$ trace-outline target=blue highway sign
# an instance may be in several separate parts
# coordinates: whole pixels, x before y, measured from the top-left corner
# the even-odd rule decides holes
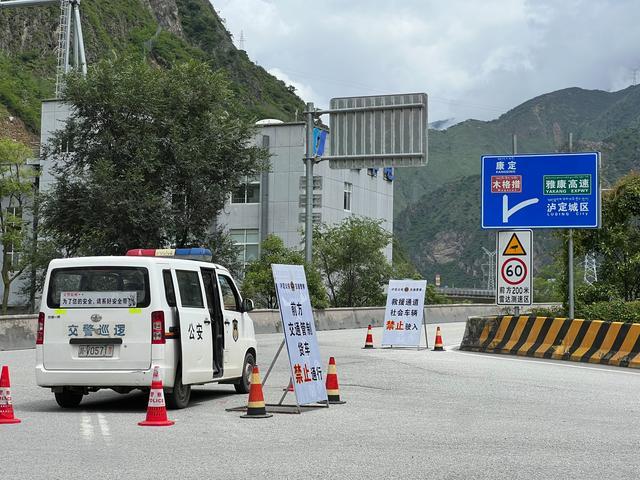
[[[599,228],[600,215],[599,153],[587,153],[538,154],[502,156],[482,156],[482,217],[481,221],[483,229],[545,228]]]

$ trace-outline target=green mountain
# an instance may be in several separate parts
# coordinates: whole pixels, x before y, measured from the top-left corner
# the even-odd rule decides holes
[[[296,111],[303,111],[304,105],[291,88],[251,61],[245,52],[235,48],[231,36],[208,0],[86,0],[80,4],[87,60],[89,64],[106,57],[128,53],[147,57],[151,61],[163,66],[169,66],[177,61],[195,58],[208,62],[213,68],[225,70],[234,83],[238,93],[257,118],[295,119]],[[0,10],[0,135],[7,133],[8,128],[2,120],[9,114],[16,117],[32,134],[39,130],[40,103],[43,99],[52,97],[54,92],[59,6],[47,7],[28,7]]]
[[[443,284],[476,287],[483,286],[482,263],[486,262],[482,248],[494,249],[495,233],[480,230],[480,156],[484,154],[508,154],[512,152],[512,134],[516,133],[518,153],[536,153],[566,151],[569,131],[573,133],[575,151],[602,151],[603,189],[631,170],[640,170],[640,87],[634,86],[617,92],[591,91],[572,88],[546,94],[528,101],[492,121],[486,122],[470,120],[441,131],[430,131],[429,164],[425,168],[398,169],[395,197],[395,234],[420,272],[429,280],[440,273]],[[534,236],[536,267],[549,263],[558,244],[552,232],[536,231]]]
[[[492,121],[467,120],[442,131],[432,129],[429,133],[429,162],[427,168],[404,168],[397,171],[398,180],[394,201],[395,212],[399,213],[426,193],[437,189],[449,181],[460,177],[479,173],[480,155],[512,153],[512,134],[517,134],[518,153],[533,153],[556,152],[567,143],[568,133],[573,132],[575,141],[598,142],[623,129],[638,125],[640,118],[640,87],[630,87],[617,92],[569,88],[539,96],[520,105]]]

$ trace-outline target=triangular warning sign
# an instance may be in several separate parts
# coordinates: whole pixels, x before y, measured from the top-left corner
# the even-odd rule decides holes
[[[527,255],[516,233],[513,234],[502,255]]]

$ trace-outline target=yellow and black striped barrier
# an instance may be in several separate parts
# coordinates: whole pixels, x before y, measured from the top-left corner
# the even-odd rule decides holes
[[[498,316],[496,317],[473,317],[468,320],[463,340],[460,346],[460,350],[494,353],[501,353],[542,358],[612,365],[625,367],[640,368],[640,324],[546,317],[524,316]]]

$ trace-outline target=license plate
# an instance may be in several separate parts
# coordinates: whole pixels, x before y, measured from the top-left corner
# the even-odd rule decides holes
[[[83,358],[100,358],[113,357],[114,345],[79,345],[78,357]]]

